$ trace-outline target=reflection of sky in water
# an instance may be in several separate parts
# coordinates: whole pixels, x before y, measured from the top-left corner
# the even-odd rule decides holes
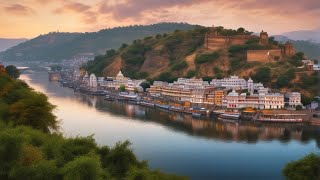
[[[120,104],[113,102],[108,102],[96,97],[89,97],[74,93],[72,89],[60,87],[58,82],[49,82],[45,73],[36,73],[29,75],[22,75],[22,79],[26,80],[33,88],[47,94],[51,103],[57,105],[56,115],[62,120],[61,128],[64,134],[68,136],[80,135],[84,136],[93,134],[99,144],[104,145],[113,145],[118,141],[123,141],[128,139],[133,143],[132,147],[140,159],[148,160],[151,167],[158,168],[167,172],[183,174],[190,176],[194,179],[237,179],[281,179],[280,172],[285,163],[297,159],[310,152],[319,152],[314,137],[319,138],[320,129],[310,131],[319,133],[305,142],[301,142],[301,131],[290,130],[302,128],[289,126],[292,140],[282,141],[278,134],[284,132],[282,126],[266,125],[260,127],[248,125],[227,124],[210,120],[195,120],[183,114],[161,111],[129,104]],[[248,143],[250,133],[255,132],[252,142]],[[32,80],[27,77],[32,76]],[[266,137],[271,135],[276,137]]]

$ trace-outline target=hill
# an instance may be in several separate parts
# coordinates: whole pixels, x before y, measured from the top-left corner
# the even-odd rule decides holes
[[[304,40],[293,40],[288,38],[288,37],[280,35],[275,35],[277,36],[272,36],[278,41],[283,43],[287,41],[288,41],[292,42],[297,50],[297,51],[304,52],[307,57],[312,59],[316,59],[320,60],[320,43],[313,42]]]
[[[0,38],[0,52],[3,51],[4,51],[23,42],[27,41],[28,40],[23,38],[19,39],[14,39]]]
[[[147,25],[145,26],[139,25],[124,27],[120,27],[109,29],[105,29],[97,32],[87,33],[64,33],[54,32],[40,36],[20,44],[4,52],[0,53],[0,59],[7,61],[57,61],[70,58],[83,53],[92,53],[95,55],[104,54],[106,50],[120,47],[122,43],[127,43],[131,42],[135,39],[143,38],[143,37],[172,32],[177,29],[184,30],[189,30],[198,26],[182,23],[158,23],[160,24]]]
[[[281,49],[285,46],[271,38],[267,39],[267,44],[263,45],[259,42],[259,37],[251,35],[251,33],[240,28],[237,30],[224,29],[223,27],[218,27],[222,36],[218,36],[217,41],[212,43],[218,47],[211,49],[207,49],[205,39],[210,28],[199,28],[187,31],[178,31],[168,34],[159,35],[152,37],[147,37],[143,39],[135,40],[129,45],[125,44],[118,50],[109,50],[105,55],[97,56],[94,60],[87,63],[85,69],[100,76],[115,76],[121,69],[125,76],[132,78],[145,78],[151,81],[158,80],[171,82],[179,77],[200,77],[206,80],[225,77],[235,74],[245,78],[251,77],[256,81],[264,83],[267,87],[271,87],[275,89],[285,90],[289,89],[299,91],[310,97],[317,95],[317,75],[309,71],[298,69],[296,68],[302,64],[303,53],[299,53],[288,56],[284,56],[279,59],[276,55],[271,58],[269,54],[271,48],[276,50],[279,54]],[[259,52],[266,52],[270,60],[262,61],[247,61],[247,50],[251,50],[258,52],[254,55],[260,55]],[[236,44],[225,44],[225,39]],[[238,43],[244,38],[249,38],[247,41]],[[221,37],[226,37],[222,42]]]
[[[288,37],[289,39],[296,40],[301,40],[313,42],[318,43],[320,43],[320,29],[316,29],[318,30],[307,30],[293,31],[284,33],[281,35]]]

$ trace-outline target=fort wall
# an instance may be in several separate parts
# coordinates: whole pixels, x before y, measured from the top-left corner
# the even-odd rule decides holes
[[[274,49],[272,50],[248,50],[247,53],[247,61],[250,62],[264,62],[262,63],[272,62],[276,60],[276,57],[282,58],[282,50],[280,49]]]

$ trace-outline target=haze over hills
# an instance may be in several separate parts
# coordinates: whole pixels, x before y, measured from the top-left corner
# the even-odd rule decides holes
[[[4,38],[0,38],[0,52],[4,51],[23,42],[27,41],[28,40],[24,38],[14,39]]]
[[[97,32],[87,33],[64,33],[54,32],[40,36],[20,44],[4,52],[0,53],[0,60],[9,61],[58,61],[63,59],[67,59],[82,53],[93,53],[94,55],[103,54],[109,49],[118,49],[122,43],[131,43],[133,40],[149,36],[171,32],[178,29],[181,30],[189,30],[199,26],[195,25],[192,25],[184,23],[158,23],[160,24],[144,25],[138,25],[123,27],[118,27],[110,29],[104,29]]]
[[[313,42],[318,43],[320,43],[320,29],[315,29],[317,30],[307,30],[293,31],[284,33],[281,35],[285,36],[290,39],[295,40],[301,40]]]

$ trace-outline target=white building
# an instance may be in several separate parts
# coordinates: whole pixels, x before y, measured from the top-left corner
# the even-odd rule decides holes
[[[250,107],[260,109],[279,109],[284,108],[284,97],[282,94],[276,93],[262,94],[264,93],[258,94],[251,94],[249,95],[245,93],[239,94],[234,90],[228,94],[224,99],[224,106],[228,108],[243,108]]]
[[[287,100],[288,98],[287,102],[288,101],[287,103],[288,107],[294,108],[299,105],[302,105],[301,100],[301,93],[297,92],[293,92],[286,94],[286,96]]]
[[[97,87],[97,79],[95,75],[95,74],[92,73],[89,78],[89,82],[88,86],[93,89],[96,89]]]
[[[235,76],[230,76],[230,78],[218,79],[212,79],[211,83],[210,84],[215,86],[218,87],[225,87],[227,89],[247,89],[247,81],[244,79],[234,75]]]

